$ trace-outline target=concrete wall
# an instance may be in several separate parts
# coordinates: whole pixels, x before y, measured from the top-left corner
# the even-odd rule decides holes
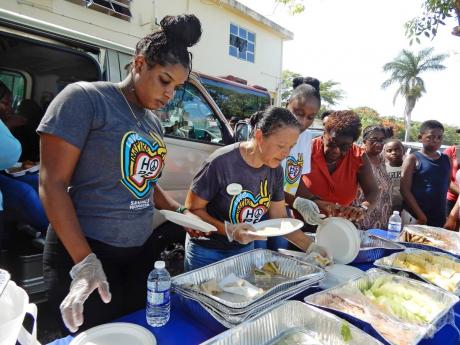
[[[203,26],[203,34],[199,43],[191,49],[194,55],[193,69],[215,76],[233,75],[247,80],[249,84],[264,86],[271,91],[276,91],[281,76],[282,64],[282,49],[283,43],[282,38],[255,21],[244,18],[239,14],[224,6],[213,4],[209,1],[190,0],[176,1],[173,9],[170,0],[156,0],[158,19],[168,14],[176,14],[186,12],[197,14]],[[244,61],[228,55],[230,23],[234,23],[256,33],[255,58],[255,63]]]
[[[0,8],[18,13],[118,43],[133,48],[139,39],[156,27],[155,20],[160,21],[163,16],[168,14],[193,13],[199,17],[203,25],[203,35],[199,44],[191,49],[194,55],[194,69],[215,76],[233,75],[247,80],[249,84],[264,86],[272,92],[276,92],[281,77],[283,40],[281,36],[253,19],[247,18],[224,3],[216,4],[210,1],[190,0],[137,0],[132,2],[131,7],[132,18],[130,22],[115,18],[64,0],[0,0]],[[240,60],[229,55],[228,51],[229,43],[229,29],[230,23],[234,23],[256,33],[255,58],[255,63]]]

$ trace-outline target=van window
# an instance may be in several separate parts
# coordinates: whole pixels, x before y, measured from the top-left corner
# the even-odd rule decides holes
[[[164,131],[165,136],[178,138],[186,140],[202,141],[208,143],[223,144],[222,125],[214,112],[199,91],[194,85],[187,83],[185,86],[176,91],[174,99],[168,103],[165,107],[156,112],[161,121]]]
[[[19,103],[24,99],[25,93],[25,80],[24,76],[19,73],[4,70],[0,70],[0,80],[9,88],[12,93],[12,98],[13,104],[12,102],[13,109],[16,109]]]
[[[241,118],[249,118],[255,111],[263,110],[269,106],[271,102],[270,96],[267,92],[236,86],[236,85],[200,76],[200,80],[216,103],[219,107],[226,118],[229,119],[234,116]]]

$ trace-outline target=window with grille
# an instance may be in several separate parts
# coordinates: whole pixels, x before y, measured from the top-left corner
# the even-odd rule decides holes
[[[132,0],[66,0],[74,3],[79,4],[86,7],[108,15],[129,21],[132,17],[130,9],[130,5]]]
[[[246,29],[235,24],[230,24],[229,56],[230,55],[249,62],[254,63],[255,59],[255,42],[256,34]]]

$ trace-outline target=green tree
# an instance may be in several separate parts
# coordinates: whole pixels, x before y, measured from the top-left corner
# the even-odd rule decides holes
[[[382,84],[382,88],[387,88],[394,84],[398,85],[393,101],[394,103],[399,95],[405,99],[405,105],[404,114],[406,125],[405,141],[407,141],[410,135],[411,115],[417,101],[426,92],[424,80],[419,76],[425,72],[442,70],[446,68],[442,63],[448,55],[443,54],[433,55],[433,48],[426,48],[417,53],[404,49],[394,60],[384,65],[382,70],[392,75]]]
[[[291,15],[299,14],[305,11],[305,5],[303,4],[303,0],[275,0],[276,5],[277,4],[281,4],[287,7]]]
[[[339,101],[345,97],[345,93],[340,87],[340,83],[332,80],[327,80],[320,83],[320,92],[321,96],[322,106],[320,113],[325,110],[337,105]],[[292,83],[294,78],[302,76],[299,73],[288,70],[282,71],[281,92],[281,102],[284,106],[292,93]]]
[[[453,28],[452,33],[454,35],[460,37],[460,0],[423,0],[423,5],[424,12],[422,16],[416,17],[405,23],[406,35],[410,40],[411,45],[414,40],[420,44],[420,37],[422,34],[428,38],[434,38],[438,32],[439,25],[446,25],[445,21],[446,18],[455,17],[458,23],[458,25]]]

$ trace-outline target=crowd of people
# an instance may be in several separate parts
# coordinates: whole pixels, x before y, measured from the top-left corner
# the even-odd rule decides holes
[[[184,205],[174,200],[160,186],[159,182],[167,153],[160,122],[153,111],[160,108],[174,96],[175,89],[187,81],[193,61],[188,49],[201,38],[201,23],[194,15],[166,16],[160,23],[161,29],[139,40],[126,79],[119,83],[102,82],[70,84],[52,101],[37,129],[40,136],[40,196],[46,215],[42,221],[50,224],[47,231],[44,255],[44,275],[49,288],[50,303],[56,312],[60,309],[65,326],[73,332],[115,319],[144,305],[146,297],[145,280],[153,265],[152,240],[154,208],[174,211],[199,218],[215,226],[218,231],[209,236],[194,229],[187,229],[184,269],[189,270],[262,246],[275,249],[292,245],[305,252],[327,255],[324,249],[313,243],[300,230],[269,241],[251,233],[254,224],[264,219],[294,217],[305,220],[305,231],[313,231],[326,217],[337,216],[350,219],[361,229],[386,228],[391,211],[400,210],[406,223],[417,223],[456,229],[459,209],[457,175],[460,150],[455,146],[444,154],[439,152],[443,137],[443,126],[437,121],[427,121],[422,124],[419,135],[422,149],[405,157],[403,144],[392,136],[392,131],[377,124],[362,129],[360,118],[350,110],[323,112],[324,134],[314,139],[308,129],[321,108],[320,82],[313,78],[296,78],[286,107],[272,107],[255,113],[250,119],[252,130],[249,140],[219,148],[205,161],[193,180]],[[5,168],[18,158],[18,145],[7,126],[13,124],[15,118],[4,118],[0,131],[2,145],[10,145],[9,157],[0,157],[0,168]],[[158,160],[158,164],[150,164],[140,180],[132,181],[128,172],[134,168],[129,157],[139,151]],[[3,180],[11,179],[3,173],[0,177],[0,190],[8,197]],[[0,99],[10,96],[10,91],[0,88]]]

